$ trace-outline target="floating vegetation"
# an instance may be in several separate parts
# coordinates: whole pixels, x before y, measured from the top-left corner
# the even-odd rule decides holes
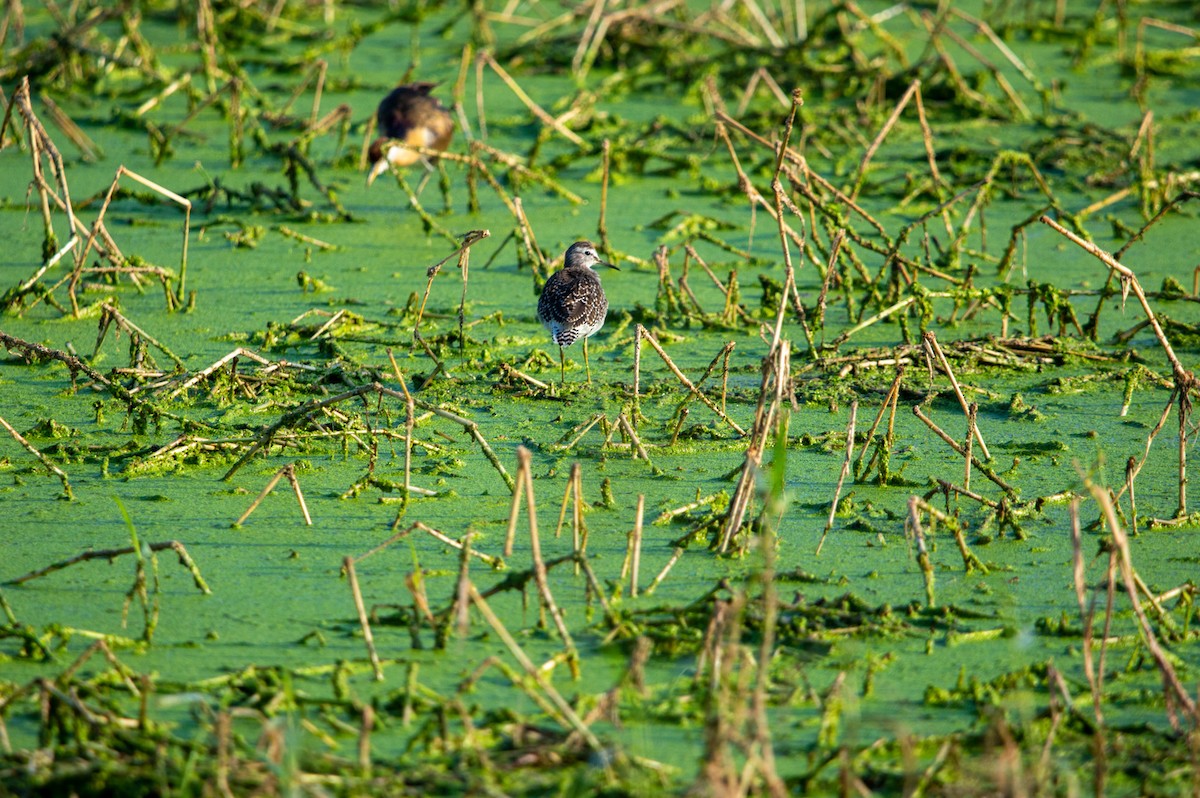
[[[1190,477],[1200,281],[1195,248],[1197,24],[1190,4],[965,4],[620,2],[428,4],[128,2],[118,10],[84,2],[6,5],[0,16],[0,232],[0,493],[7,535],[0,584],[0,792],[88,795],[636,794],[1181,795],[1197,790],[1196,505]],[[560,358],[536,319],[537,298],[569,242],[590,238],[620,271],[605,281],[610,313],[586,363]],[[412,81],[436,85],[456,128],[447,150],[404,139],[417,161],[367,186],[379,97]],[[192,583],[158,561],[172,551]]]

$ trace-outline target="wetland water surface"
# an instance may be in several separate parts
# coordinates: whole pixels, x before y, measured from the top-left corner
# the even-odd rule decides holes
[[[579,4],[217,4],[200,2],[5,10],[0,36],[6,126],[0,136],[0,341],[0,527],[0,794],[593,793],[1189,794],[1198,787],[1195,498],[1188,495],[1196,332],[1197,22],[1191,4],[1164,2],[1077,11],[1064,4]],[[558,352],[535,316],[539,288],[571,242],[589,238],[621,269],[600,274],[611,305],[606,326],[591,341],[591,385],[576,345],[560,386]],[[435,169],[418,165],[365,186],[364,160],[376,104],[398,81],[434,81],[458,128]]]

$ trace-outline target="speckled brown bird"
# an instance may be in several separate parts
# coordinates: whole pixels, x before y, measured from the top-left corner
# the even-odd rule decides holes
[[[560,348],[560,382],[565,383],[565,349],[582,337],[587,381],[591,382],[587,343],[587,339],[601,329],[605,321],[608,308],[608,301],[599,278],[593,270],[597,265],[619,270],[615,265],[601,260],[594,245],[588,241],[577,241],[568,248],[564,256],[563,268],[549,277],[544,286],[539,299],[537,312],[538,320],[550,331],[552,339]]]
[[[367,179],[368,185],[391,166],[406,167],[421,161],[430,169],[430,160],[412,147],[423,147],[444,152],[449,145],[454,131],[454,122],[448,110],[430,93],[437,84],[425,82],[417,82],[397,86],[381,102],[377,110],[377,118],[379,137],[371,144],[368,155],[372,165]]]

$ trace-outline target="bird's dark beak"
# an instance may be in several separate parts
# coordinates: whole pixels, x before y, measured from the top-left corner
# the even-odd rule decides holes
[[[611,263],[600,261],[599,264],[607,267],[614,270],[621,270],[617,266]]]

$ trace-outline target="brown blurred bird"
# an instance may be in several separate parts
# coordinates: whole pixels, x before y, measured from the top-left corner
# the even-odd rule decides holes
[[[403,167],[422,162],[432,171],[430,160],[412,147],[422,147],[443,151],[449,146],[454,130],[454,123],[449,111],[429,93],[437,84],[425,82],[417,82],[397,86],[381,102],[376,112],[380,137],[371,143],[368,155],[372,164],[367,180],[369,186],[377,177],[392,166]]]
[[[548,277],[538,301],[537,318],[550,332],[553,340],[560,348],[560,383],[565,383],[565,362],[564,349],[582,337],[587,381],[591,382],[587,343],[587,339],[601,329],[605,321],[608,308],[608,301],[599,278],[593,270],[597,265],[619,270],[615,265],[601,260],[594,245],[588,241],[577,241],[569,247],[564,256],[563,268]]]

